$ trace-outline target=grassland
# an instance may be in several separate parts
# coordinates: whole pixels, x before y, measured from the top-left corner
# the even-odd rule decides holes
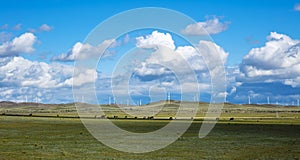
[[[91,136],[81,123],[79,119],[65,118],[16,117],[0,116],[0,135],[1,139],[0,146],[0,159],[295,159],[300,158],[300,125],[252,123],[243,124],[236,122],[218,123],[211,133],[206,137],[202,139],[198,139],[198,132],[202,121],[195,121],[184,135],[174,143],[163,149],[153,152],[142,154],[136,154],[120,152],[103,145]],[[158,127],[165,125],[168,121],[152,120],[114,120],[114,122],[121,127],[136,132],[154,131]]]
[[[105,116],[109,118],[116,116],[120,118],[125,118],[126,115],[128,118],[132,118],[136,116],[127,113],[137,113],[137,118],[147,117],[150,115],[139,114],[147,111],[153,113],[154,117],[160,119],[164,118],[168,119],[170,117],[176,118],[176,113],[178,110],[180,102],[176,101],[172,101],[169,105],[167,102],[163,101],[159,102],[141,106],[111,105],[100,105],[105,114],[101,114],[96,110],[100,107],[97,105],[92,105],[81,103],[77,103],[77,106],[81,106],[85,109],[89,110],[89,113],[83,116],[92,118],[97,117]],[[225,104],[222,110],[220,120],[225,119],[225,120],[233,117],[236,119],[248,119],[257,120],[274,118],[283,120],[288,119],[300,119],[300,106],[288,106],[266,105],[245,105],[229,104]],[[0,114],[7,115],[25,115],[42,116],[65,117],[78,117],[77,109],[74,103],[66,104],[48,104],[28,103],[24,103],[0,102]],[[209,104],[205,103],[199,103],[185,102],[186,107],[187,106],[191,105],[198,106],[198,110],[195,117],[186,117],[188,118],[199,119],[203,119],[208,108]],[[188,113],[193,112],[190,108],[187,107],[184,111]]]
[[[95,139],[85,128],[78,117],[74,104],[54,105],[33,104],[5,105],[0,105],[0,110],[2,113],[0,117],[0,159],[111,159],[300,159],[300,124],[299,107],[288,107],[261,105],[240,105],[226,104],[222,112],[221,118],[215,127],[209,135],[202,139],[198,138],[198,134],[202,121],[203,117],[208,105],[204,103],[200,103],[198,112],[193,123],[183,136],[174,143],[163,149],[153,152],[142,154],[125,153],[110,148]],[[124,129],[134,132],[148,132],[153,131],[163,126],[169,122],[168,117],[173,116],[178,106],[175,101],[171,103],[162,107],[162,111],[156,114],[154,120],[148,120],[141,117],[138,119],[122,119],[126,115],[125,110],[135,106],[125,107],[121,110],[114,106],[105,106],[103,107],[108,116],[118,115],[121,119],[111,119],[115,124]],[[95,115],[87,115],[91,117],[91,121],[99,121]],[[228,119],[234,117],[233,122]],[[11,116],[13,115],[25,115],[23,116]],[[183,120],[179,123],[185,123]]]

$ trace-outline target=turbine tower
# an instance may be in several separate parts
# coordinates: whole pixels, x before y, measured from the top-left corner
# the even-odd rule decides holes
[[[168,92],[168,104],[170,104],[170,92]]]
[[[194,97],[194,102],[198,102],[198,95],[197,93]]]
[[[270,100],[268,95],[267,100],[267,104],[270,104]]]
[[[248,104],[251,104],[251,98],[252,97],[248,96]]]

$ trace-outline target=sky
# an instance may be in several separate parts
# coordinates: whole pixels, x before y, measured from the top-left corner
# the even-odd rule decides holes
[[[128,1],[63,1],[59,0],[47,1],[40,1],[36,0],[22,1],[13,0],[11,1],[1,1],[0,10],[0,101],[30,101],[46,103],[65,103],[88,100],[88,97],[73,95],[72,89],[85,88],[84,92],[88,92],[90,83],[95,85],[98,103],[108,103],[113,100],[122,103],[129,99],[132,104],[137,104],[140,98],[143,104],[166,98],[166,92],[171,92],[171,99],[195,100],[195,96],[202,101],[211,102],[212,88],[211,78],[217,78],[220,72],[214,62],[220,59],[224,62],[226,78],[224,94],[227,102],[238,103],[267,103],[281,104],[297,105],[300,98],[300,25],[300,1],[288,1],[280,0],[272,1],[262,0],[240,1],[236,0],[224,1],[158,1],[154,0],[142,2]],[[97,26],[115,15],[125,11],[142,7],[159,7],[177,11],[193,19],[195,23],[188,24],[178,23],[178,27],[182,25],[179,35],[162,29],[152,28],[129,31],[118,37],[113,37],[104,40],[95,45],[87,43],[88,37]],[[108,47],[96,68],[88,68],[81,72],[76,72],[75,62],[87,57],[98,59],[97,54],[103,50]],[[199,37],[197,44],[192,44],[183,37]],[[197,94],[192,91],[197,85],[201,93]],[[191,78],[190,69],[195,73],[196,79]],[[180,83],[187,86],[184,90],[180,89]],[[133,72],[124,81],[129,70]],[[120,24],[116,24],[116,28],[121,28]],[[185,69],[186,63],[190,67]],[[200,50],[200,55],[195,50]],[[95,35],[103,39],[101,35]]]

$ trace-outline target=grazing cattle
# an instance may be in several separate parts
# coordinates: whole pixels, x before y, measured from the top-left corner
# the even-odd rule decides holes
[[[231,116],[230,121],[233,121],[235,119],[232,117]]]
[[[149,119],[153,119],[155,117],[151,116],[149,117],[147,118]]]

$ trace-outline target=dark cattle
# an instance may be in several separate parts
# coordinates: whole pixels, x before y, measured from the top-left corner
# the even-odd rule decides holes
[[[235,119],[232,117],[231,116],[230,121],[233,121]]]
[[[149,117],[147,118],[149,119],[153,119],[155,117],[151,116]]]

